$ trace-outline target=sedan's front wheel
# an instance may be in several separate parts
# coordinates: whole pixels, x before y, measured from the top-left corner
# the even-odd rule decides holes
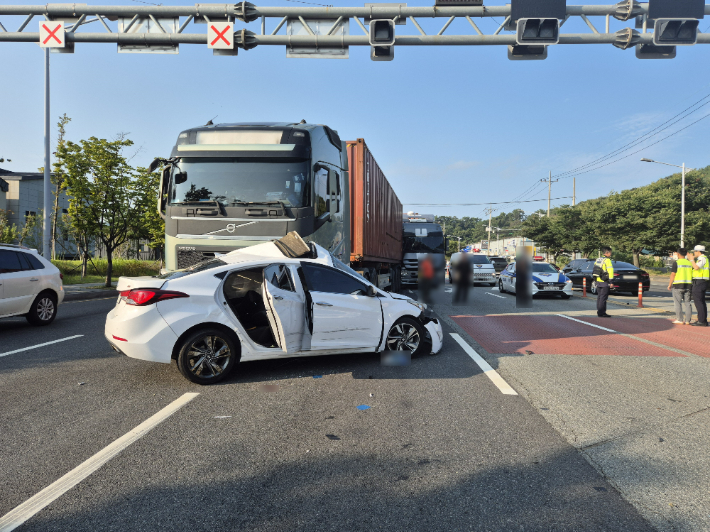
[[[204,385],[218,382],[226,378],[231,372],[238,360],[239,353],[232,337],[219,329],[211,328],[206,328],[195,332],[184,339],[180,348],[177,361],[179,370],[185,377],[193,382]]]
[[[402,317],[389,330],[386,341],[386,349],[393,351],[409,351],[413,357],[423,354],[430,346],[425,327],[416,319],[408,317]]]
[[[505,291],[502,279],[499,279],[498,288],[500,293],[505,293]]]

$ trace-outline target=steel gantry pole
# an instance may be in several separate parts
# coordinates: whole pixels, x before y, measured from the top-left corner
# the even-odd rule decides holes
[[[42,240],[43,244],[42,254],[45,259],[50,260],[51,256],[50,241],[51,243],[51,217],[52,203],[51,199],[50,158],[50,49],[45,47],[44,52],[45,79],[44,88],[44,169],[43,204],[43,236]]]

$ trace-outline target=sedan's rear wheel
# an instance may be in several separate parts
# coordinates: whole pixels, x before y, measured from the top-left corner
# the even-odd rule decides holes
[[[418,320],[408,317],[402,317],[390,329],[387,335],[386,344],[386,349],[394,351],[409,351],[413,357],[423,354],[430,346],[430,341],[427,337],[427,332],[424,326]]]
[[[226,378],[231,372],[238,359],[238,351],[233,340],[230,335],[218,329],[206,328],[195,332],[187,337],[182,343],[179,352],[177,363],[181,372],[187,379],[199,384],[210,384],[218,382]]]

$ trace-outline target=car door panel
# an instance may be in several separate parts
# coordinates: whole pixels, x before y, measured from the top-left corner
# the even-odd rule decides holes
[[[28,312],[35,295],[35,285],[37,281],[33,281],[30,279],[38,279],[34,274],[37,272],[24,270],[16,251],[6,250],[0,250],[0,276],[2,280],[3,288],[3,297],[0,304],[0,315],[7,315],[20,314]]]
[[[362,295],[327,293],[311,291],[311,296],[313,300],[313,335],[311,341],[311,350],[326,349],[374,348],[379,345],[382,329],[382,312],[379,298]]]
[[[280,348],[286,353],[292,354],[303,350],[303,342],[304,330],[307,326],[305,314],[305,295],[297,291],[293,280],[292,273],[286,265],[272,265],[264,269],[264,277],[263,294],[264,302],[274,335]]]
[[[310,310],[312,318],[311,350],[355,349],[375,349],[379,344],[382,333],[383,321],[382,310],[379,298],[367,296],[367,284],[363,281],[331,267],[306,263],[301,263],[301,270],[304,274],[303,278],[310,297]]]

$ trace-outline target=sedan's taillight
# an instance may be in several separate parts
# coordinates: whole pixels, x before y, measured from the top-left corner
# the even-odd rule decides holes
[[[641,277],[647,278],[651,276],[647,273],[641,273],[641,275],[640,273]]]
[[[171,299],[189,297],[189,295],[181,292],[155,289],[133,289],[119,292],[121,298],[127,305],[144,306]]]
[[[63,273],[60,272],[60,279],[63,283]]]

